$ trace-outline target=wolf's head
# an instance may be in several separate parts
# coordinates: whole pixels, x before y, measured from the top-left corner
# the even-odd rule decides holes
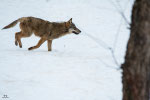
[[[77,35],[80,33],[82,32],[75,26],[75,25],[72,21],[72,17],[70,20],[66,22],[66,23],[69,33],[73,33]]]

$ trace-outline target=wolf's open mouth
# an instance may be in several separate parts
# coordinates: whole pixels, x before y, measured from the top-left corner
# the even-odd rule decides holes
[[[80,34],[74,31],[73,32],[73,33],[78,34]]]

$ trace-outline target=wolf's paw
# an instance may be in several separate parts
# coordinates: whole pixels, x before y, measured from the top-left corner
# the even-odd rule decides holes
[[[18,42],[16,41],[15,40],[15,45],[18,46]]]
[[[20,48],[22,48],[22,45],[19,45]]]
[[[34,47],[30,47],[29,49],[28,47],[28,50],[32,50],[33,48]]]
[[[48,49],[48,51],[53,51],[50,49]]]

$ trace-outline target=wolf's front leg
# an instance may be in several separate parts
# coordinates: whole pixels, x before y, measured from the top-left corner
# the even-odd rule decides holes
[[[47,40],[48,51],[51,51],[52,50],[51,46],[52,48],[52,40]]]
[[[40,47],[46,40],[47,39],[41,38],[36,46],[35,46],[28,48],[28,50],[32,50]]]

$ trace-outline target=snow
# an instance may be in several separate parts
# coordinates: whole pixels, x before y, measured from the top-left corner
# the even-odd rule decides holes
[[[40,18],[51,21],[66,21],[72,18],[77,27],[82,31],[80,35],[73,35],[75,34],[68,35],[53,41],[52,52],[47,52],[47,43],[45,42],[41,47],[37,49],[32,51],[28,51],[27,48],[36,45],[39,39],[39,38],[34,36],[27,38],[22,39],[23,48],[16,47],[14,43],[15,33],[20,30],[18,25],[11,29],[5,30],[0,31],[1,36],[0,37],[1,42],[0,43],[1,48],[0,49],[0,99],[4,95],[8,95],[7,100],[34,100],[32,99],[41,100],[109,100],[121,100],[122,96],[121,70],[116,69],[120,67],[115,64],[111,54],[109,50],[104,47],[108,46],[112,48],[115,46],[115,54],[117,61],[121,64],[123,64],[127,41],[129,37],[129,30],[127,29],[127,25],[121,15],[117,11],[113,3],[119,8],[115,0],[46,0],[1,0],[0,7],[0,23],[1,21],[0,28],[2,28],[7,25],[11,22],[21,17],[26,16],[32,16]],[[130,18],[132,3],[128,0],[117,1],[121,4],[120,5],[124,11],[125,15],[130,23]],[[116,35],[118,30],[120,34]],[[113,42],[117,40],[116,44]]]

